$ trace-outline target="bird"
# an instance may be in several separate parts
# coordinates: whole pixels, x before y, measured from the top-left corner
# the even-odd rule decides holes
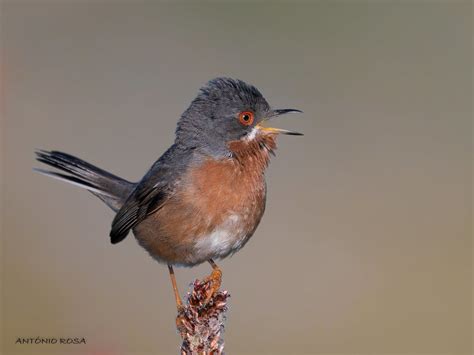
[[[277,135],[303,135],[298,132],[266,126],[266,122],[275,117],[291,113],[302,113],[297,109],[273,109],[256,87],[241,80],[225,77],[218,77],[207,82],[178,120],[173,144],[166,151],[150,168],[139,182],[131,182],[110,173],[69,154],[58,151],[36,150],[36,159],[54,169],[33,168],[36,172],[76,185],[89,191],[100,199],[115,212],[110,231],[110,240],[113,245],[121,242],[132,232],[139,244],[157,261],[167,265],[178,309],[184,307],[176,283],[174,266],[190,267],[207,262],[213,267],[211,273],[205,280],[211,284],[208,301],[221,286],[222,272],[215,261],[229,256],[240,250],[252,237],[264,214],[267,190],[265,176],[265,171],[276,148]]]

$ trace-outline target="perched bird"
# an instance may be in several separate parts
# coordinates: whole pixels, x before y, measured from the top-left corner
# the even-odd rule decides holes
[[[63,172],[34,169],[41,173],[77,185],[90,191],[116,212],[110,234],[112,244],[119,243],[132,231],[139,244],[155,259],[168,265],[178,308],[182,305],[176,285],[173,265],[192,266],[208,261],[214,269],[207,280],[212,282],[212,293],[219,289],[221,281],[221,272],[214,260],[233,254],[244,246],[254,233],[264,213],[266,197],[266,185],[264,173],[276,145],[277,134],[302,135],[296,132],[277,128],[264,127],[263,123],[273,117],[288,113],[301,111],[294,109],[272,109],[257,88],[242,81],[228,78],[215,78],[205,85],[178,121],[175,142],[152,166],[139,183],[130,182],[105,171],[69,154],[56,151],[37,151],[37,160]]]

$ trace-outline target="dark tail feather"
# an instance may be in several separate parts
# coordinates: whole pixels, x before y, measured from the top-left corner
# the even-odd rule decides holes
[[[135,184],[107,172],[80,159],[68,154],[56,151],[50,151],[38,150],[36,153],[36,159],[41,162],[58,169],[69,174],[34,168],[34,170],[40,173],[78,186],[88,190],[102,200],[115,211],[118,211],[135,187]]]

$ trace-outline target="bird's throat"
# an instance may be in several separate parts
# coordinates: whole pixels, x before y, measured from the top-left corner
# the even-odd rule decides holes
[[[276,149],[276,134],[258,134],[252,139],[244,139],[233,141],[228,144],[229,149],[238,163],[245,169],[251,169],[260,173],[262,173],[268,165],[270,160],[270,154],[274,154],[274,150]]]

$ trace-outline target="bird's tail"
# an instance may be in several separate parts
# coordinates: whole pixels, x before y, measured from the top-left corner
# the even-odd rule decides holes
[[[50,151],[38,150],[36,153],[36,159],[41,162],[58,169],[62,172],[57,172],[35,168],[33,169],[37,172],[73,184],[88,190],[106,203],[111,208],[115,211],[118,211],[135,187],[135,184],[107,172],[80,159],[68,154],[57,151]]]

